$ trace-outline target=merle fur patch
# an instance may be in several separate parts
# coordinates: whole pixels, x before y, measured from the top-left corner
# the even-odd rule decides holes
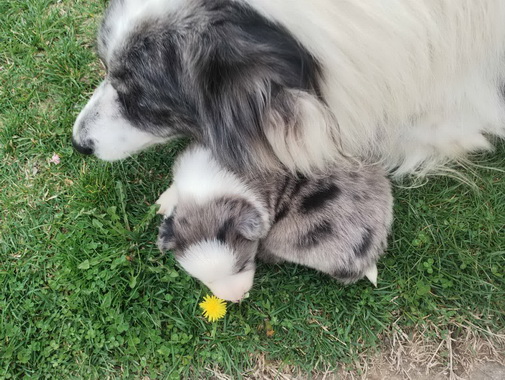
[[[373,241],[373,232],[371,228],[367,227],[366,227],[361,240],[360,244],[354,247],[354,254],[358,257],[362,257],[366,256],[368,252]]]
[[[290,209],[288,204],[284,204],[278,211],[275,215],[274,218],[274,223],[277,223],[283,219],[288,215]]]
[[[325,220],[318,224],[314,226],[315,227],[307,232],[307,233],[300,237],[300,239],[298,243],[298,247],[304,249],[312,248],[319,245],[329,237],[333,232],[332,226],[330,222]]]
[[[285,179],[277,195],[277,202],[275,208],[274,223],[277,223],[286,217],[289,213],[292,208],[292,200],[296,198],[309,182],[310,182],[308,178],[300,174],[295,177],[285,176]]]
[[[304,197],[302,201],[300,211],[306,214],[313,211],[316,211],[322,208],[330,201],[338,197],[340,193],[340,189],[333,183],[329,183],[309,194]]]

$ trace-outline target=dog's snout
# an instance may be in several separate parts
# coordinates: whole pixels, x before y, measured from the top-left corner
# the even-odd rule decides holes
[[[89,140],[83,145],[79,144],[72,136],[72,144],[75,149],[80,153],[85,155],[89,155],[93,154],[94,150],[93,149],[93,142]]]

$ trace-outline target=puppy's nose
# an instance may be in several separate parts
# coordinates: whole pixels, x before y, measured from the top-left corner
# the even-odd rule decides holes
[[[80,145],[72,136],[72,144],[75,149],[80,153],[85,155],[89,155],[93,154],[94,150],[93,149],[93,142],[90,140],[86,141],[86,145]]]

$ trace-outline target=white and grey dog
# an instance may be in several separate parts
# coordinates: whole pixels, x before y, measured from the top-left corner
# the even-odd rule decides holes
[[[209,147],[217,158],[229,168],[266,169],[285,167],[308,174],[343,156],[351,156],[367,162],[378,162],[395,174],[423,173],[464,157],[469,152],[490,148],[492,138],[505,137],[505,105],[503,94],[505,79],[505,0],[340,0],[111,0],[98,36],[98,52],[107,69],[106,76],[76,120],[73,133],[73,143],[78,150],[106,160],[122,159],[151,145],[167,141],[176,136],[188,136]]]
[[[378,166],[362,166],[350,171],[340,169],[336,166],[310,178],[276,172],[267,176],[251,174],[238,174],[227,169],[214,158],[211,151],[201,146],[193,146],[186,150],[178,159],[174,167],[174,182],[158,201],[161,206],[159,212],[165,215],[159,232],[158,245],[161,250],[173,249],[176,259],[187,272],[207,285],[216,296],[231,301],[239,301],[253,284],[256,258],[275,262],[286,261],[305,265],[331,275],[342,283],[352,283],[366,276],[376,285],[377,275],[376,263],[385,250],[392,221],[392,198],[390,185],[383,169]]]

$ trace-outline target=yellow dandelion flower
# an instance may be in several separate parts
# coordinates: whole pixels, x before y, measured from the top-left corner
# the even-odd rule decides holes
[[[204,301],[199,304],[203,312],[204,317],[211,322],[217,321],[225,316],[226,312],[226,304],[224,300],[218,298],[213,295],[211,296],[208,295],[204,297]]]

